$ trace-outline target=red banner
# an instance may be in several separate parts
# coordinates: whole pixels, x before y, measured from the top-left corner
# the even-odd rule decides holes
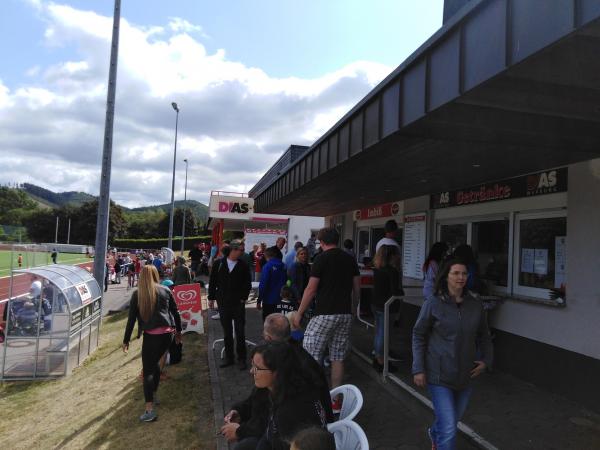
[[[186,284],[173,287],[173,294],[181,317],[182,325],[182,332],[184,333],[192,331],[203,334],[204,330],[202,314],[201,292],[201,288],[199,284]]]
[[[368,208],[359,209],[354,212],[354,221],[386,217],[390,217],[398,215],[400,208],[400,204],[393,202],[395,203],[388,203]]]

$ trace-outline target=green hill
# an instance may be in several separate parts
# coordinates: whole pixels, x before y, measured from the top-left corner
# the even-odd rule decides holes
[[[80,206],[85,203],[95,199],[95,196],[82,192],[71,191],[57,193],[41,187],[28,183],[23,183],[20,189],[24,192],[41,207],[57,208],[64,205]],[[208,216],[208,206],[195,200],[188,200],[186,201],[178,200],[174,202],[176,208],[182,208],[184,205],[193,211],[197,219],[202,222],[206,223]],[[133,208],[128,208],[122,207],[125,211],[133,213],[160,210],[168,214],[170,211],[170,203],[167,204],[155,205]]]
[[[28,183],[24,183],[20,188],[31,196],[37,202],[50,207],[58,207],[69,204],[75,206],[79,206],[94,199],[95,197],[86,193],[74,191],[56,193],[41,187]]]
[[[202,222],[206,222],[208,218],[208,206],[195,200],[188,200],[184,202],[183,200],[175,200],[175,208],[181,208],[185,207],[192,210],[197,218]],[[161,210],[168,214],[171,206],[169,202],[168,204],[155,205],[135,208],[130,209],[129,211],[134,212],[144,212],[154,210]]]

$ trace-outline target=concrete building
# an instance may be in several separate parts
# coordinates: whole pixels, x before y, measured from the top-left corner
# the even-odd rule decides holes
[[[402,228],[404,284],[408,286],[407,309],[415,319],[423,300],[419,293],[422,282],[421,265],[428,249],[435,241],[470,244],[476,252],[480,270],[492,292],[506,300],[490,317],[495,336],[496,368],[595,407],[600,401],[600,284],[600,101],[600,0],[473,0],[446,2],[445,22],[440,29],[317,141],[275,177],[257,184],[250,192],[257,212],[327,216],[327,222],[355,241],[359,258],[374,246],[385,220],[394,217]]]

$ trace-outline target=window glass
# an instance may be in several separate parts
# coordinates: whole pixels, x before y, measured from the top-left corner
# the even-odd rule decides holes
[[[495,286],[507,287],[508,283],[509,220],[495,220],[493,221],[473,222],[472,227],[472,238],[471,238],[473,250],[478,263],[478,267],[481,278],[487,281],[491,289]]]
[[[441,225],[440,234],[440,241],[447,243],[450,252],[453,252],[455,248],[462,244],[467,244],[467,223],[461,224]]]
[[[519,276],[519,285],[529,287],[546,289],[559,288],[564,284],[566,265],[566,217],[556,217],[554,218],[524,219],[520,221]]]
[[[365,256],[371,256],[368,254],[369,246],[369,229],[359,229],[357,239],[358,262],[362,263]]]

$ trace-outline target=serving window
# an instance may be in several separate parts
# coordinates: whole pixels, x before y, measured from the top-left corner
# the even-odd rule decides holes
[[[551,213],[521,214],[516,217],[516,236],[515,261],[519,261],[515,266],[515,293],[523,295],[548,298],[548,290],[565,288],[566,264],[566,239],[567,231],[565,210]]]
[[[537,299],[551,301],[551,290],[566,290],[566,248],[567,226],[566,209],[526,213],[511,213],[506,216],[475,217],[437,221],[437,240],[447,243],[451,252],[460,244],[467,244],[472,247],[478,266],[480,276],[487,284],[490,292],[510,294],[525,300],[529,297]]]
[[[471,246],[478,266],[478,273],[488,286],[490,292],[500,292],[504,293],[508,291],[509,277],[510,221],[509,217],[497,217],[470,219],[465,219],[461,221],[441,222],[438,227],[438,240],[447,243],[450,253],[461,244],[467,244]]]

